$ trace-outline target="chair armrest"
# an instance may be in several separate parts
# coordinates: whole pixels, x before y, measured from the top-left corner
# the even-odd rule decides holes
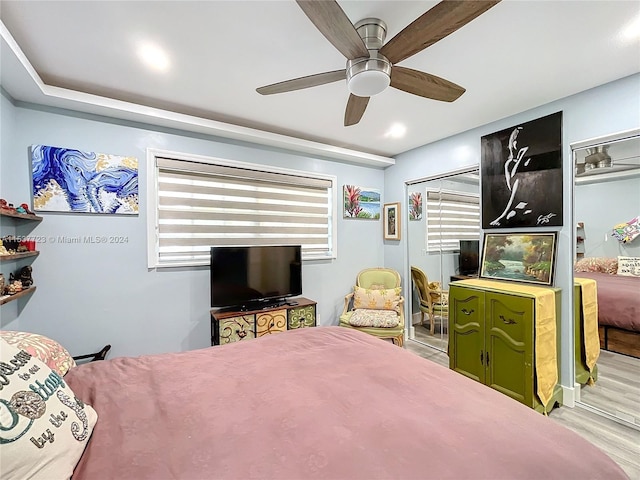
[[[73,357],[74,360],[82,360],[91,358],[90,362],[96,361],[105,360],[107,353],[111,350],[111,345],[106,345],[101,351],[94,353],[76,356]]]
[[[354,295],[353,291],[352,293],[347,294],[344,299],[344,306],[342,314],[343,315],[347,313],[349,309],[349,306]]]

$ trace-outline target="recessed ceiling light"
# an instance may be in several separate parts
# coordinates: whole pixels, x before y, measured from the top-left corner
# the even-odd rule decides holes
[[[167,54],[159,47],[150,43],[143,43],[138,48],[138,54],[140,58],[146,65],[155,70],[163,72],[167,71],[170,63]]]
[[[384,136],[386,137],[395,138],[399,138],[403,137],[406,133],[407,129],[405,125],[398,123],[394,123],[385,134]]]
[[[620,37],[622,41],[628,42],[637,40],[640,36],[640,14],[636,18],[624,26],[620,33]]]

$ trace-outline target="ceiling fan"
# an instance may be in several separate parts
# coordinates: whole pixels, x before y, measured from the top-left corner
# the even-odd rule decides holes
[[[425,49],[468,23],[497,4],[501,0],[443,0],[415,20],[385,44],[386,24],[380,19],[368,18],[353,24],[335,0],[296,0],[299,6],[319,30],[347,59],[346,68],[293,79],[257,88],[258,93],[265,95],[287,92],[321,85],[346,79],[350,93],[344,119],[344,126],[356,125],[362,117],[371,96],[380,93],[390,86],[412,94],[440,101],[453,102],[465,92],[464,88],[440,77],[416,70],[395,65],[401,61]]]

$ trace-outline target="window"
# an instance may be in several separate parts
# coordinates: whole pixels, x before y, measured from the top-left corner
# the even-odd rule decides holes
[[[480,217],[479,194],[449,190],[435,189],[426,189],[426,227],[427,231],[426,240],[426,252],[458,251],[460,240],[477,240],[480,235]]]
[[[319,259],[334,258],[336,253],[335,226],[336,212],[335,191],[336,177],[200,156],[148,150],[149,177],[148,268],[175,266],[208,265],[211,245],[270,245],[301,244],[303,259]]]

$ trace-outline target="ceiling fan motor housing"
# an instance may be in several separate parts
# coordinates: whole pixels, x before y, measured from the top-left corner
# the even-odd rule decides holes
[[[348,89],[354,95],[362,97],[369,97],[381,93],[390,85],[391,63],[385,56],[381,55],[378,51],[382,46],[386,37],[386,24],[381,20],[373,18],[368,18],[358,22],[354,25],[369,52],[369,57],[363,57],[347,60],[346,69]]]

